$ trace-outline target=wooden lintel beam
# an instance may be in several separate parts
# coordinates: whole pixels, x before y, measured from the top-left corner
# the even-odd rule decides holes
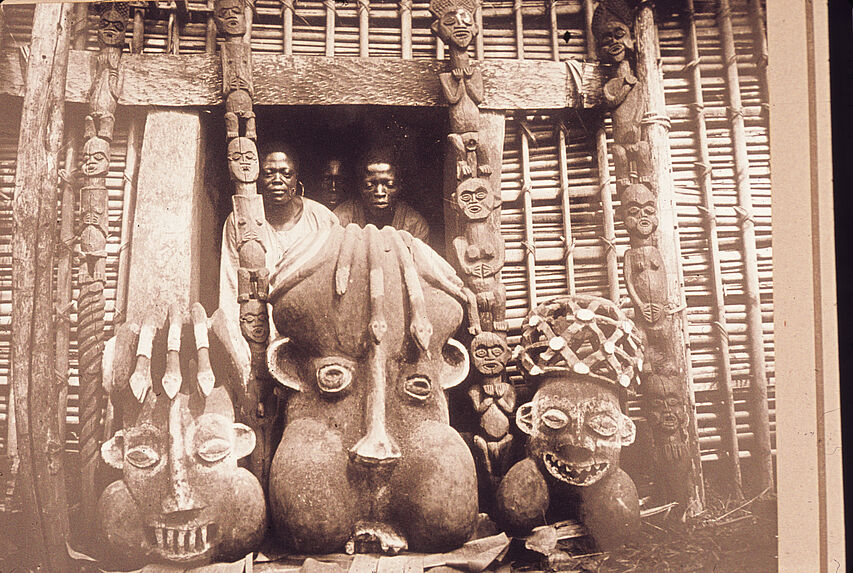
[[[371,58],[300,56],[286,56],[278,54],[253,54],[255,89],[254,103],[258,105],[315,105],[362,104],[405,106],[444,106],[437,73],[444,70],[446,64],[435,60],[405,60],[394,58]],[[548,61],[485,60],[480,63],[484,80],[485,100],[481,108],[497,110],[541,110],[580,106],[587,108],[596,106],[600,98],[601,78],[598,68],[591,64],[585,67],[582,90],[577,89],[565,63]],[[212,54],[169,55],[165,54],[124,54],[121,67],[122,89],[119,104],[129,106],[148,105],[174,107],[219,105],[222,101],[220,58]],[[79,103],[87,102],[96,52],[72,49],[69,58],[66,100]],[[16,50],[0,50],[0,94],[22,96],[24,87],[20,57]]]

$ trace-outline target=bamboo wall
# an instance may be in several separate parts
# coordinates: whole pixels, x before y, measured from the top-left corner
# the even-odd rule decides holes
[[[748,351],[744,262],[735,180],[731,124],[727,116],[726,78],[715,0],[697,0],[695,24],[699,61],[691,65],[688,18],[681,12],[662,17],[659,29],[667,107],[673,125],[670,133],[689,327],[692,367],[702,459],[708,462],[725,457],[721,396],[717,383],[722,375],[722,357],[713,310],[715,286],[712,276],[711,236],[704,213],[701,158],[703,149],[696,134],[696,103],[692,86],[694,65],[698,66],[707,132],[706,154],[711,166],[710,197],[715,215],[726,332],[734,393],[740,457],[748,457],[752,441],[746,395],[755,369]],[[502,228],[508,255],[502,276],[507,288],[510,345],[517,344],[521,320],[537,301],[572,292],[627,298],[621,271],[621,259],[629,240],[621,225],[602,204],[619,205],[612,186],[603,185],[613,164],[600,171],[596,161],[595,116],[572,110],[544,113],[531,112],[508,116],[504,147],[502,181]],[[445,54],[431,33],[427,2],[324,3],[318,0],[300,0],[291,8],[277,0],[258,0],[252,35],[253,50],[263,52],[322,55],[442,58]],[[770,399],[771,430],[775,430],[773,318],[769,159],[765,82],[759,57],[762,48],[749,7],[755,0],[731,0],[733,27],[746,131],[766,365]],[[472,49],[476,57],[547,60],[585,57],[583,4],[576,0],[555,2],[552,14],[543,2],[490,1],[482,12],[482,41]],[[6,454],[11,297],[10,228],[17,131],[14,113],[0,114],[0,223],[0,238],[0,455]],[[196,53],[212,49],[207,3],[189,2],[189,17],[184,21],[166,9],[144,21],[143,53]],[[107,322],[110,337],[114,318],[127,149],[128,119],[120,110],[110,166],[110,235],[108,247]],[[8,34],[4,46],[27,44],[33,6],[5,7]],[[72,331],[68,410],[68,450],[77,452],[76,342]],[[608,252],[616,252],[618,268],[606,263]],[[96,49],[94,33],[89,31],[87,49]],[[94,30],[95,15],[89,15],[89,29]],[[128,46],[134,41],[129,27]]]

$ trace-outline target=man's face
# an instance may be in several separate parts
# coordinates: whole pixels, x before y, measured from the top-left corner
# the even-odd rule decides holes
[[[289,202],[296,194],[298,183],[298,178],[294,160],[282,151],[273,151],[266,155],[262,164],[261,181],[261,189],[265,202],[269,205],[283,205]]]
[[[122,15],[116,10],[109,9],[102,14],[99,22],[98,35],[101,42],[106,45],[111,46],[120,46],[124,44],[124,38],[126,22]]]
[[[240,183],[251,183],[257,181],[258,177],[258,155],[256,147],[254,143],[251,139],[244,137],[238,137],[229,142],[227,153],[228,157],[229,169],[233,178]]]
[[[630,30],[626,25],[620,22],[611,20],[605,24],[605,30],[598,39],[598,44],[599,58],[606,63],[610,63],[619,64],[630,54],[634,52],[634,44]]]
[[[372,212],[376,214],[383,214],[392,210],[396,202],[398,192],[395,168],[389,162],[373,161],[366,165],[360,191],[364,205]]]
[[[326,165],[323,172],[322,183],[322,194],[327,197],[330,203],[337,204],[339,198],[340,192],[339,188],[342,175],[342,165],[340,161],[336,160],[329,160]]]
[[[84,175],[88,177],[95,177],[104,175],[108,172],[109,166],[109,143],[98,137],[92,137],[85,143],[82,154],[81,163],[81,170]]]
[[[215,22],[220,33],[229,36],[238,36],[244,34],[246,27],[243,2],[242,0],[221,0],[215,4],[214,16]]]
[[[477,33],[478,29],[472,14],[465,8],[460,7],[448,11],[438,20],[436,32],[441,39],[462,49],[467,48]]]

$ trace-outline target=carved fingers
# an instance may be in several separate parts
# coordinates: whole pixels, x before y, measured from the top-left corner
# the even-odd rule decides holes
[[[209,352],[208,323],[206,314],[201,304],[197,302],[191,307],[191,316],[195,343],[198,355],[198,366],[197,381],[199,389],[204,396],[209,396],[215,384],[215,377],[210,363]]]
[[[153,315],[149,315],[141,327],[136,352],[136,367],[130,378],[130,387],[134,396],[138,402],[142,403],[152,385],[151,372],[150,364],[153,345],[153,340],[156,333],[157,327],[156,319]]]

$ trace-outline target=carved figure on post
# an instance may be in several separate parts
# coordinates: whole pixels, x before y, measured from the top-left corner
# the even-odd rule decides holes
[[[505,285],[498,279],[505,260],[505,246],[500,231],[498,218],[494,212],[501,205],[501,197],[496,193],[492,192],[488,181],[481,178],[469,178],[459,184],[453,196],[454,206],[458,213],[463,233],[453,239],[453,255],[467,285],[476,296],[480,327],[487,331],[494,330],[504,332],[508,329],[505,316],[506,296]]]
[[[480,416],[480,432],[472,439],[479,455],[481,464],[493,486],[497,486],[498,481],[505,473],[508,468],[508,457],[513,440],[510,430],[510,419],[515,414],[516,394],[514,386],[506,379],[505,370],[510,354],[506,341],[501,335],[486,331],[475,336],[471,343],[471,361],[478,375],[468,391],[474,409]]]
[[[625,251],[623,271],[627,290],[636,311],[636,317],[651,327],[659,326],[668,315],[668,281],[662,257],[654,241],[653,236],[658,227],[657,206],[656,196],[643,184],[631,184],[622,192],[620,212],[631,242],[631,248]]]
[[[467,50],[480,31],[473,17],[480,3],[476,0],[431,0],[429,10],[436,18],[431,27],[433,33],[448,45],[449,49],[451,71],[439,74],[443,95],[450,105],[450,133],[448,138],[457,155],[457,179],[461,181],[466,177],[488,175],[491,171],[485,151],[479,144],[479,105],[483,100],[483,79],[479,69],[471,65]]]
[[[238,467],[238,460],[248,455],[255,446],[255,433],[247,425],[235,423],[233,402],[224,384],[239,385],[239,375],[229,360],[215,360],[210,372],[207,323],[203,308],[195,304],[192,327],[183,324],[180,312],[170,311],[170,334],[129,324],[121,325],[115,339],[116,352],[107,368],[112,374],[111,396],[123,418],[123,427],[100,448],[103,459],[111,466],[122,471],[123,477],[106,488],[98,504],[100,524],[114,561],[135,567],[153,560],[197,565],[220,559],[234,560],[243,556],[261,542],[266,528],[266,507],[260,483],[248,470]],[[164,373],[162,381],[150,380],[152,391],[144,391],[131,400],[131,368]],[[147,346],[134,365],[135,341]],[[176,377],[177,386],[168,389],[167,375]],[[214,387],[204,380],[208,374],[220,384]],[[213,357],[223,357],[223,353],[216,351]]]
[[[523,531],[544,523],[574,517],[581,520],[596,543],[605,550],[618,546],[639,530],[639,503],[634,482],[619,466],[620,449],[634,442],[636,426],[620,409],[620,395],[632,382],[640,370],[641,356],[633,325],[613,302],[598,297],[579,295],[554,299],[537,307],[525,320],[518,354],[520,367],[525,377],[539,386],[532,401],[519,407],[516,416],[517,427],[528,435],[527,456],[508,471],[497,492],[498,516],[510,530]]]
[[[634,181],[646,183],[650,181],[652,169],[649,143],[643,139],[642,122],[646,110],[640,89],[635,89],[638,81],[634,69],[636,58],[635,46],[632,33],[633,13],[624,0],[603,0],[595,11],[592,24],[600,60],[604,67],[607,79],[603,89],[603,97],[612,114],[614,143],[612,149],[618,192]]]
[[[100,5],[100,15],[98,29],[99,50],[96,57],[96,67],[93,81],[89,95],[89,116],[86,123],[93,122],[90,128],[100,137],[108,141],[112,140],[115,119],[114,115],[121,90],[119,67],[122,52],[125,42],[125,33],[129,15],[129,5],[125,2],[108,2]]]
[[[474,529],[477,513],[477,485],[473,457],[461,437],[449,424],[445,390],[463,381],[468,373],[468,354],[461,344],[450,338],[462,321],[463,284],[449,265],[421,241],[401,230],[351,225],[310,234],[287,252],[272,279],[273,314],[277,330],[285,336],[270,344],[268,367],[279,383],[290,389],[286,409],[287,422],[270,472],[270,506],[279,535],[295,552],[333,552],[345,547],[348,552],[445,551],[463,544]]]
[[[218,31],[226,40],[221,46],[221,61],[223,81],[223,92],[226,108],[225,117],[227,140],[240,136],[240,127],[241,121],[245,126],[243,136],[257,140],[256,128],[252,100],[254,94],[251,59],[251,45],[244,40],[247,28],[247,4],[245,0],[215,0],[214,5],[214,19]]]

